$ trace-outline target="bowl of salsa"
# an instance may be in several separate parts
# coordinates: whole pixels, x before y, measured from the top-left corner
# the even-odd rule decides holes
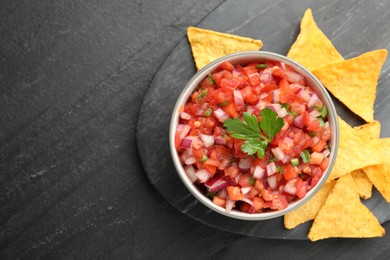
[[[196,73],[185,87],[178,99],[172,114],[169,136],[172,158],[178,174],[184,184],[195,198],[214,211],[229,217],[246,220],[264,220],[281,216],[307,202],[321,187],[327,180],[336,158],[338,142],[338,132],[337,115],[333,102],[324,87],[310,71],[287,57],[274,53],[262,51],[248,51],[229,55],[214,61]]]

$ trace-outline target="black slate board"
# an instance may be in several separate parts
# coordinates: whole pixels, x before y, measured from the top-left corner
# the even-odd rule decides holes
[[[347,59],[375,49],[385,48],[390,50],[390,22],[387,18],[390,10],[390,2],[378,1],[366,1],[362,2],[350,1],[323,1],[309,4],[303,1],[265,1],[248,0],[239,2],[227,1],[215,10],[200,23],[198,27],[260,39],[264,42],[263,50],[276,52],[285,55],[299,32],[299,25],[302,15],[307,8],[312,8],[315,19],[318,25],[330,39],[343,56]],[[170,157],[168,138],[170,116],[177,98],[189,79],[196,73],[188,40],[184,37],[162,65],[144,97],[143,104],[140,111],[137,129],[137,143],[142,162],[149,179],[163,197],[183,213],[201,222],[216,228],[236,233],[257,237],[287,239],[306,239],[311,223],[306,223],[292,230],[286,230],[283,226],[283,218],[264,221],[253,222],[231,219],[213,212],[195,199],[186,189],[177,175]],[[377,91],[377,97],[375,105],[375,118],[382,123],[382,137],[390,137],[390,120],[386,114],[390,109],[390,89],[386,89],[390,82],[390,65],[387,61],[383,68]],[[390,205],[384,201],[379,193],[374,188],[372,198],[364,202],[373,212],[381,223],[387,222],[390,218]],[[353,114],[343,105],[334,98],[339,115],[346,121],[352,125],[363,124],[362,120]]]

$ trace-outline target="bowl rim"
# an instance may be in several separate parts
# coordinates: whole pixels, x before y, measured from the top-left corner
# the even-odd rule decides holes
[[[265,51],[243,51],[224,56],[213,61],[200,70],[195,73],[183,89],[175,104],[170,121],[169,138],[169,143],[171,155],[177,173],[186,187],[195,198],[210,209],[225,216],[237,219],[246,220],[265,220],[280,217],[291,211],[296,209],[304,204],[312,198],[320,189],[327,180],[334,165],[338,151],[339,139],[339,129],[337,112],[334,104],[329,94],[323,85],[309,70],[290,58],[277,53]],[[312,83],[310,85],[317,94],[320,94],[320,99],[326,104],[328,111],[328,121],[332,132],[331,145],[330,162],[326,170],[320,180],[315,187],[308,191],[304,198],[290,203],[286,209],[261,213],[255,213],[251,214],[232,209],[229,213],[223,208],[216,205],[197,188],[189,179],[180,162],[179,156],[174,144],[176,128],[179,120],[179,116],[178,112],[179,108],[187,102],[188,98],[199,85],[199,84],[208,74],[214,70],[224,61],[233,61],[234,64],[239,64],[241,60],[270,60],[281,61],[291,66]]]

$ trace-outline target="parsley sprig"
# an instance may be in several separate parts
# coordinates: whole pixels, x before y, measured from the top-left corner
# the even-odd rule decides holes
[[[279,117],[276,113],[269,108],[265,108],[261,113],[262,120],[259,123],[256,116],[246,112],[243,113],[243,118],[245,123],[238,118],[230,119],[225,120],[224,126],[233,138],[242,139],[246,141],[242,145],[241,150],[246,153],[250,155],[257,153],[260,158],[264,157],[265,150],[269,142],[271,142],[275,135],[280,131],[284,124],[283,119]],[[265,137],[262,133],[262,130],[266,135]]]

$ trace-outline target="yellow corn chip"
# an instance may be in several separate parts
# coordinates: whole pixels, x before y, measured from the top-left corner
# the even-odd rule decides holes
[[[367,123],[366,124],[354,127],[355,131],[363,140],[366,139],[376,139],[380,138],[380,133],[381,125],[379,121],[374,120],[373,122]]]
[[[325,201],[330,191],[333,187],[336,181],[335,180],[325,183],[317,193],[306,203],[297,209],[289,213],[284,216],[284,224],[287,229],[291,229],[301,224],[310,220],[314,219],[320,209]]]
[[[383,162],[381,165],[377,165],[366,167],[363,169],[369,179],[380,193],[382,194],[386,201],[390,203],[390,138],[383,138],[379,139],[369,141],[378,149],[378,150],[382,157]]]
[[[373,185],[369,179],[366,174],[362,169],[354,170],[351,174],[355,182],[356,187],[361,198],[366,199],[370,198],[372,194],[372,185]],[[360,126],[354,127],[355,133],[359,135],[363,140],[367,140],[378,139],[380,136],[380,122],[378,121],[374,121]]]
[[[191,47],[196,66],[198,70],[199,70],[211,62],[217,59],[226,55],[241,51],[258,50],[263,46],[262,40],[255,40],[250,38],[227,34],[209,30],[202,29],[194,27],[189,27],[187,30],[187,34]]]
[[[315,241],[322,239],[333,237],[363,238],[370,237],[379,237],[384,235],[385,231],[376,218],[367,207],[362,204],[358,194],[352,177],[348,174],[339,179],[330,193],[325,203],[318,213],[311,228],[308,236],[310,240]]]
[[[382,158],[378,154],[378,150],[374,146],[362,139],[355,133],[354,129],[339,117],[339,127],[340,133],[339,140],[339,144],[337,156],[333,169],[329,177],[330,180],[335,179],[339,177],[349,173],[355,170],[360,169],[367,166],[372,165],[380,164],[382,162]]]
[[[310,70],[314,70],[318,68],[323,67],[327,65],[339,62],[344,61],[344,59],[340,53],[336,49],[331,42],[321,30],[317,26],[313,17],[311,9],[307,9],[302,19],[300,27],[300,33],[297,38],[295,42],[291,47],[287,55],[290,58],[296,61]]]
[[[351,173],[352,176],[358,192],[360,197],[366,200],[370,198],[372,194],[372,184],[366,174],[362,169],[359,169],[352,172]]]
[[[335,97],[345,104],[350,110],[368,122],[374,121],[374,103],[376,96],[376,88],[382,66],[385,61],[387,55],[387,51],[383,49],[366,53],[360,56],[341,62],[323,67],[312,71],[313,73]]]

